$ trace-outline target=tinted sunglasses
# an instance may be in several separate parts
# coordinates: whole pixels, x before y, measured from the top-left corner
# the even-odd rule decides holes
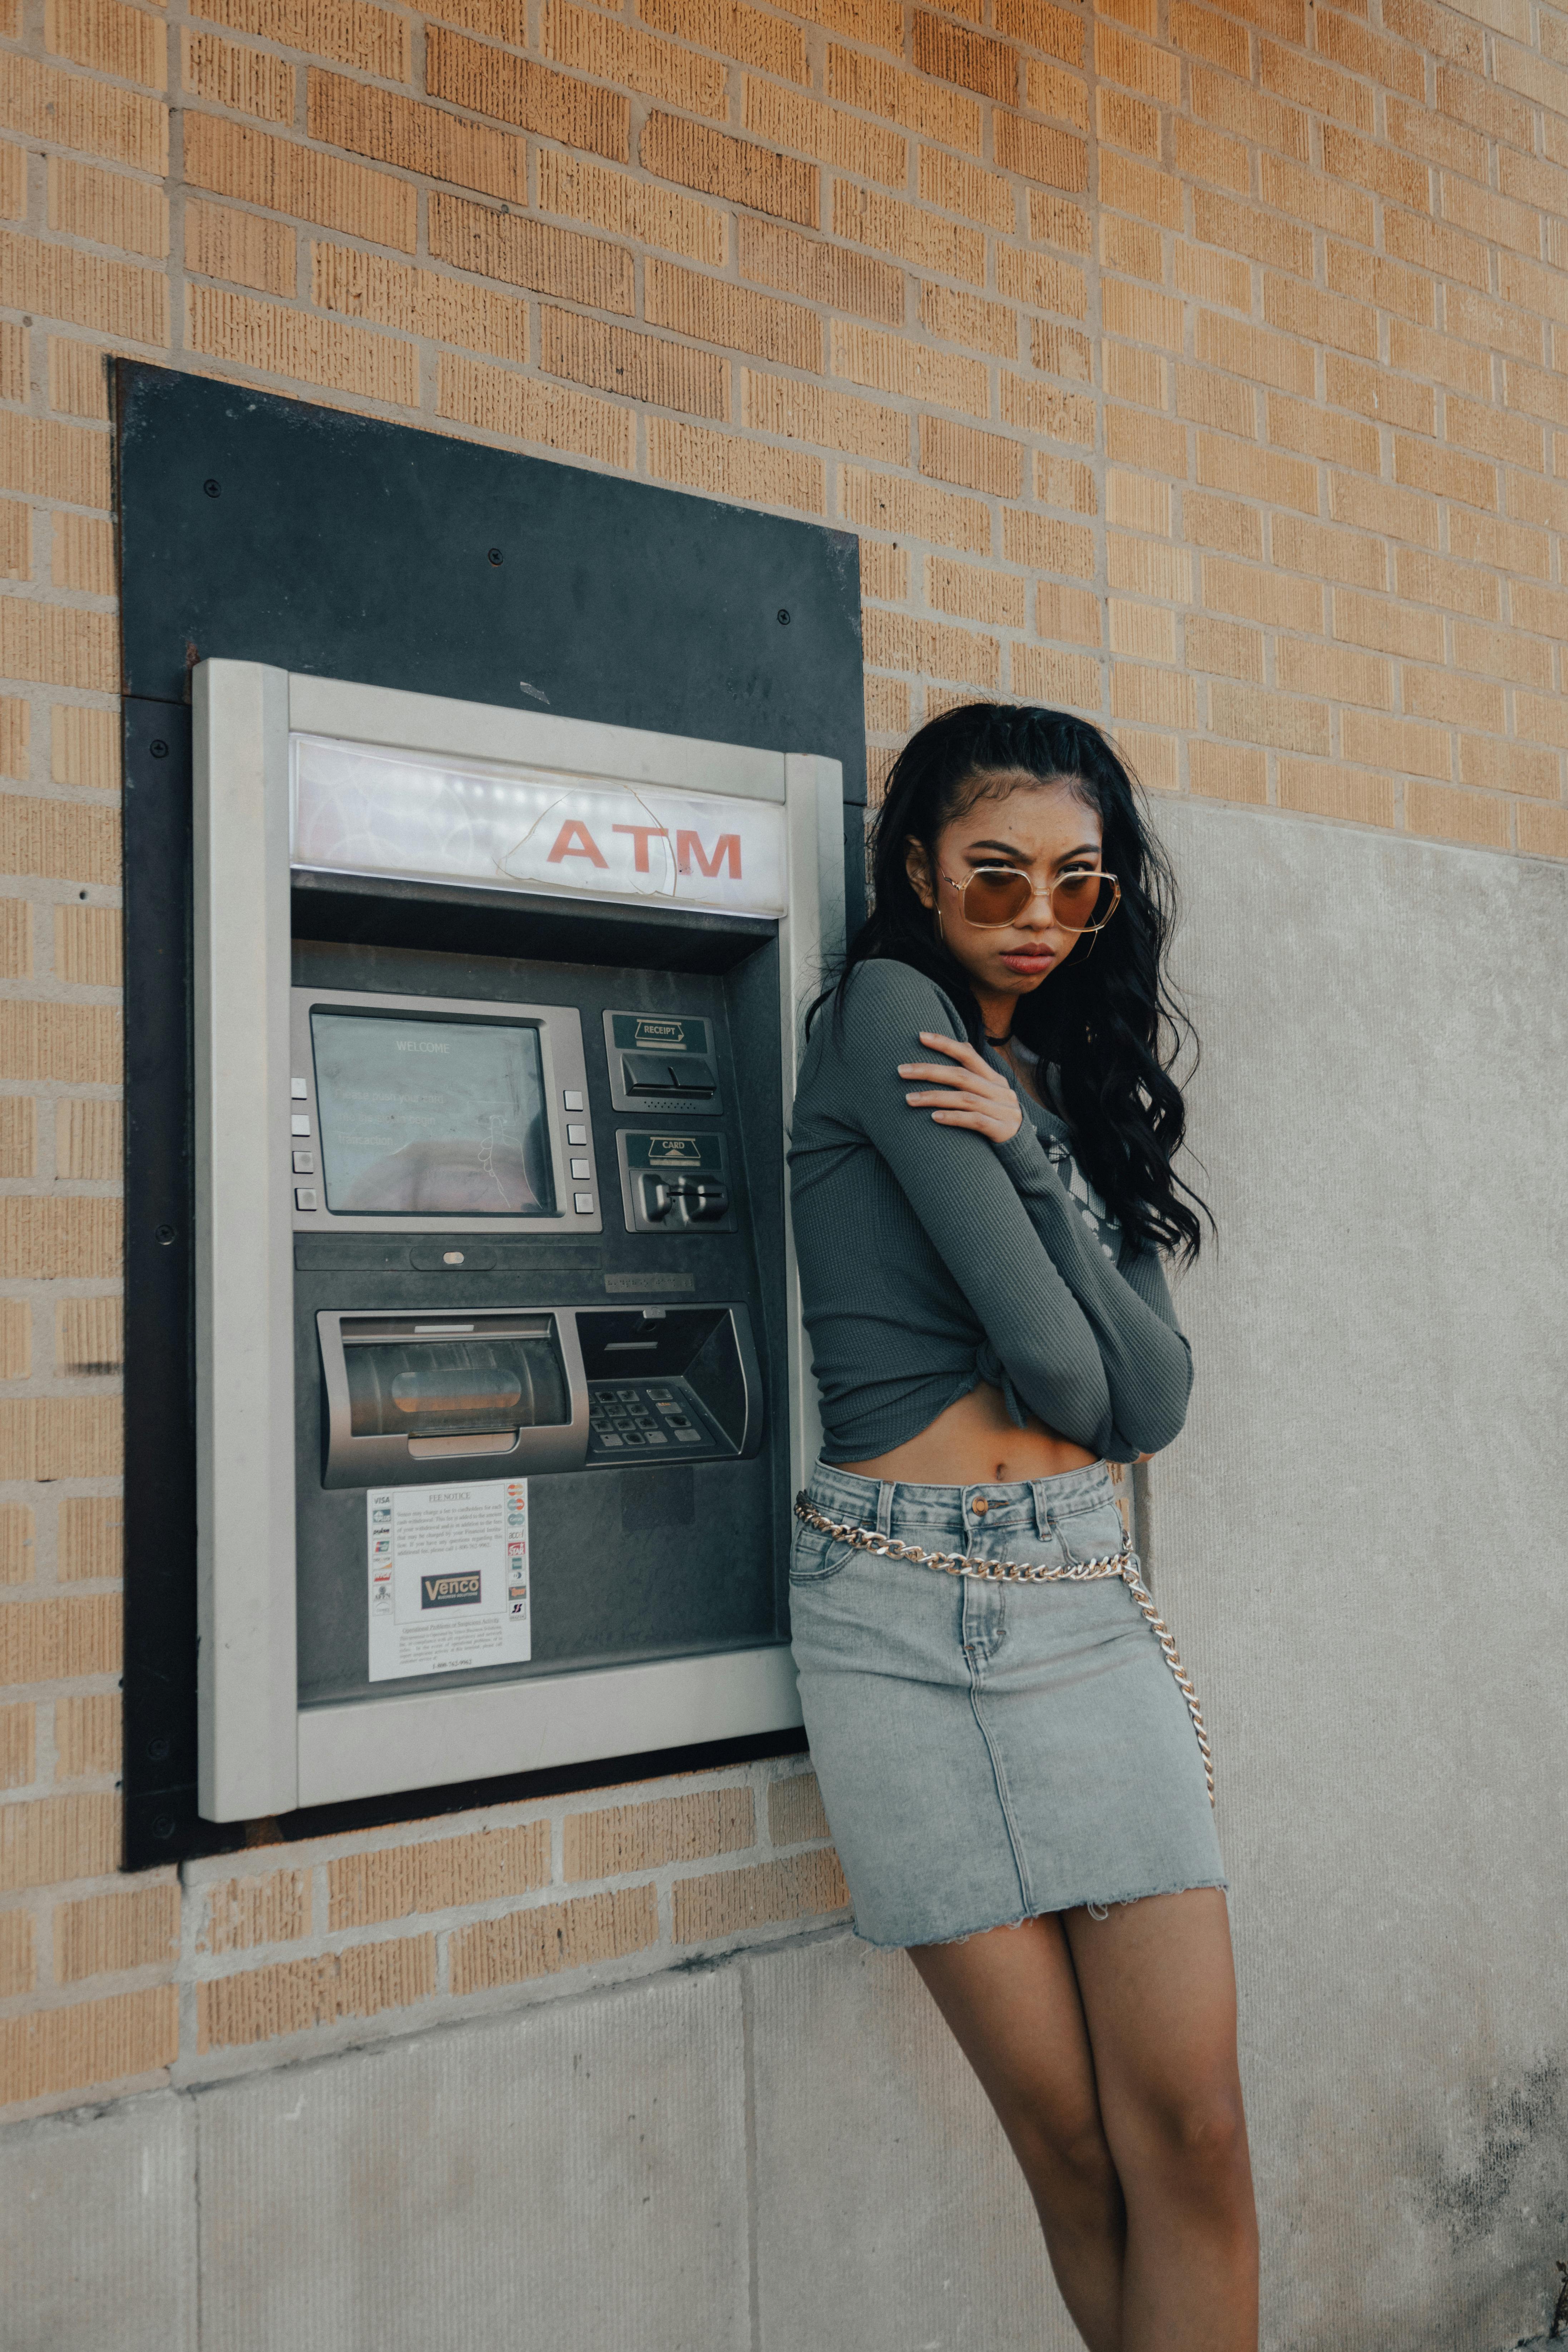
[[[1048,899],[1053,919],[1060,928],[1077,933],[1099,931],[1108,922],[1120,903],[1120,887],[1115,876],[1099,870],[1069,872],[1049,885],[1035,885],[1027,873],[1015,866],[977,866],[962,883],[943,872],[940,878],[958,892],[963,919],[975,929],[1001,929],[1016,921],[1037,896]]]

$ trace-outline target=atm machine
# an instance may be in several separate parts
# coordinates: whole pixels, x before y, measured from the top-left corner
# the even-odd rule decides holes
[[[787,1728],[799,1721],[786,1615],[788,1504],[816,1449],[816,1405],[789,1244],[783,1167],[802,1007],[843,945],[842,788],[838,763],[212,660],[193,672],[200,1814],[214,1822]]]

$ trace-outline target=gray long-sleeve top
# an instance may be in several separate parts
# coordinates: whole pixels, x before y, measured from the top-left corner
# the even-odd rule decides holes
[[[872,1458],[913,1436],[982,1381],[1000,1386],[1017,1422],[1026,1407],[1053,1431],[1106,1458],[1128,1460],[1167,1445],[1182,1428],[1191,1383],[1191,1350],[1177,1327],[1157,1249],[1131,1246],[1112,1224],[1114,1253],[1057,1171],[1072,1167],[1067,1125],[1026,1093],[1024,1124],[1002,1147],[971,1130],[944,1127],[908,1103],[898,1064],[944,1058],[920,1044],[921,1030],[964,1038],[963,1023],[940,987],[908,965],[880,959],[856,966],[838,1006],[826,1005],[812,1026],[797,1087],[789,1163],[795,1244],[822,1410],[825,1461],[840,1464]]]

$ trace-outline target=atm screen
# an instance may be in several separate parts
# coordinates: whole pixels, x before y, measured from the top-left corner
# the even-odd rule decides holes
[[[312,1007],[310,1020],[324,1189],[329,1213],[437,1217],[553,1215],[555,1208],[540,1034],[533,1025]]]

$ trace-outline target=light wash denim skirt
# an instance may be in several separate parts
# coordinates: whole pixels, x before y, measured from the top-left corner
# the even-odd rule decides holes
[[[1081,1583],[993,1583],[878,1555],[834,1539],[795,1520],[791,1568],[793,1644],[810,1749],[861,1938],[884,1948],[946,1941],[1047,1913],[1226,1883],[1201,1752],[1185,1701],[1156,1638],[1120,1575]],[[810,1502],[839,1524],[858,1524],[931,1549],[1051,1565],[1100,1559],[1120,1549],[1124,1529],[1104,1464],[1026,1483],[961,1486],[873,1481],[818,1462],[806,1489]]]

